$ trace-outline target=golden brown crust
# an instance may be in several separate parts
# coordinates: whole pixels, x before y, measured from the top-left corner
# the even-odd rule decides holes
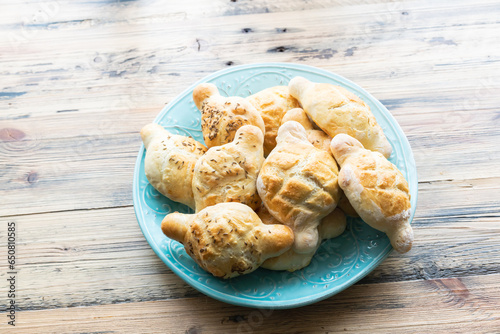
[[[279,126],[281,125],[283,117],[288,110],[299,107],[298,101],[289,94],[288,86],[275,86],[263,90],[246,98],[260,113],[263,119],[265,125],[264,152],[266,157],[276,145],[276,138]]]
[[[229,278],[249,273],[255,270],[268,258],[280,255],[292,246],[294,238],[291,229],[283,225],[264,225],[255,212],[247,206],[239,203],[221,203],[206,208],[196,214],[187,214],[173,213],[166,216],[162,222],[162,231],[169,237],[182,243],[186,251],[202,268],[218,277]]]
[[[210,148],[197,162],[195,166],[192,187],[196,204],[196,210],[197,212],[208,206],[224,202],[239,202],[248,205],[254,209],[258,208],[261,202],[256,189],[256,179],[264,160],[263,153],[263,135],[259,128],[251,125],[246,125],[238,129],[235,139],[230,143],[220,146]]]
[[[257,180],[257,188],[260,196],[265,206],[274,217],[294,230],[296,238],[294,250],[299,253],[309,253],[317,246],[318,238],[317,227],[321,219],[330,213],[335,207],[340,196],[340,191],[337,181],[338,167],[332,156],[328,153],[315,147],[308,141],[305,129],[298,122],[290,121],[280,127],[277,139],[277,145],[265,161]]]
[[[177,212],[173,212],[165,216],[162,221],[161,228],[163,233],[170,238],[174,240],[178,241],[182,243],[189,229],[189,225],[191,216],[181,213]]]
[[[341,133],[347,134],[357,139],[368,149],[382,153],[387,158],[391,155],[392,149],[383,132],[369,108],[359,97],[342,87],[324,83],[314,83],[302,77],[294,77],[289,84],[290,94],[298,100],[305,111],[318,126],[329,135],[333,137]]]
[[[171,134],[161,126],[157,124],[148,124],[141,129],[141,136],[146,148],[146,156],[144,161],[146,177],[152,186],[165,196],[174,201],[179,202],[194,208],[195,206],[192,189],[192,183],[194,168],[197,161],[206,151],[206,147],[192,138],[178,135]]]
[[[200,83],[202,84],[197,85],[193,91],[193,100],[198,109],[201,110],[203,102],[212,96],[219,95],[219,92],[217,88],[214,84],[208,83]]]
[[[411,248],[413,233],[408,221],[410,216],[410,196],[408,184],[400,171],[380,153],[371,151],[363,148],[360,142],[346,134],[339,134],[331,141],[331,150],[341,167],[339,175],[339,184],[355,210],[364,221],[374,228],[386,233],[389,237],[394,248],[401,253],[407,252]]]
[[[203,83],[194,88],[193,95],[193,99],[201,112],[201,124],[204,140],[208,148],[225,144],[233,140],[236,132],[242,125],[253,125],[258,127],[264,135],[265,129],[264,122],[259,112],[244,98],[235,96],[229,97],[224,97],[220,95],[215,85],[208,83]]]

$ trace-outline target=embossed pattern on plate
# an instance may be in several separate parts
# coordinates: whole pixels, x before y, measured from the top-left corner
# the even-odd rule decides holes
[[[134,209],[141,229],[151,247],[167,266],[191,286],[212,297],[225,302],[243,306],[265,308],[291,308],[306,305],[329,297],[345,289],[365,276],[387,257],[392,250],[389,240],[384,234],[371,228],[360,219],[348,218],[347,230],[339,237],[323,242],[309,266],[293,273],[266,270],[261,268],[250,274],[228,280],[218,279],[201,269],[187,254],[181,244],[164,236],[160,227],[163,216],[174,211],[192,213],[191,209],[181,204],[169,200],[157,192],[148,182],[144,173],[144,163],[145,151],[143,145],[139,152],[134,173],[133,190]],[[408,181],[411,194],[411,221],[414,215],[417,201],[417,176],[414,158],[408,140],[396,121],[382,104],[359,86],[340,76],[314,67],[285,63],[264,63],[232,67],[215,73],[199,81],[182,93],[164,108],[154,121],[172,132],[183,135],[189,135],[202,142],[200,113],[192,101],[192,92],[195,86],[202,82],[212,82],[218,87],[222,95],[231,96],[235,95],[245,97],[266,88],[278,85],[287,85],[290,79],[296,76],[303,76],[314,82],[325,82],[343,86],[352,91],[360,97],[368,104],[394,149],[390,159],[402,172]]]

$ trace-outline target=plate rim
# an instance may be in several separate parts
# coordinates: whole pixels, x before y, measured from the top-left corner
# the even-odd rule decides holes
[[[224,293],[199,284],[197,280],[183,273],[176,267],[169,264],[165,255],[161,250],[160,246],[155,243],[150,231],[140,217],[139,208],[139,171],[145,148],[142,142],[135,163],[133,179],[133,201],[134,211],[139,227],[149,245],[166,266],[191,287],[210,297],[229,304],[260,309],[290,309],[312,304],[331,297],[345,290],[365,277],[381,264],[394,250],[390,244],[383,250],[377,258],[373,261],[361,272],[354,276],[350,280],[325,291],[325,293],[297,298],[292,301],[288,300],[280,301],[250,299]],[[418,176],[416,172],[416,164],[411,146],[406,135],[395,118],[381,102],[363,88],[350,80],[338,74],[316,67],[302,64],[279,62],[259,62],[255,63],[233,66],[219,70],[201,78],[178,94],[166,105],[160,111],[152,122],[158,124],[168,111],[187,94],[193,90],[197,85],[229,73],[247,69],[269,67],[288,69],[298,69],[321,74],[327,77],[336,79],[362,92],[380,109],[383,116],[387,118],[394,129],[402,134],[404,143],[409,149],[409,154],[404,154],[403,161],[415,171],[414,176],[411,181],[407,180],[412,190],[412,184],[416,192],[411,197],[412,206],[409,223],[412,223],[416,210],[418,195]]]

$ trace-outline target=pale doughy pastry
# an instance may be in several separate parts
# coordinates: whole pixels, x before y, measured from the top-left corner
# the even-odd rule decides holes
[[[405,253],[411,249],[413,238],[413,232],[409,223],[411,203],[408,184],[400,171],[380,153],[365,149],[359,141],[345,134],[340,134],[332,139],[331,146],[332,153],[341,167],[338,179],[339,184],[355,210],[364,221],[374,228],[387,234],[393,247],[400,253]]]
[[[246,98],[260,113],[265,124],[264,151],[266,157],[276,145],[276,137],[284,115],[288,110],[299,107],[299,104],[297,100],[289,94],[288,86],[277,86],[264,89]]]
[[[248,274],[256,269],[268,258],[280,255],[292,246],[294,238],[292,230],[286,226],[280,224],[270,225],[265,225],[251,208],[241,203],[222,203],[206,208],[196,214],[171,213],[164,218],[161,225],[162,230],[165,235],[183,244],[187,253],[204,269],[218,277],[229,278],[244,274]]]
[[[192,208],[196,207],[195,206],[192,189],[192,182],[195,163],[206,151],[206,147],[192,138],[178,135],[172,134],[157,124],[148,124],[141,129],[141,136],[146,149],[146,156],[144,161],[146,177],[152,186],[165,196],[174,201],[182,203]]]
[[[369,106],[364,103],[359,97],[342,87],[324,83],[314,83],[302,77],[294,77],[289,84],[290,94],[298,100],[305,111],[318,126],[329,135],[333,137],[340,133],[345,133],[359,140],[367,149],[380,152],[387,158],[391,155],[392,148],[385,136],[382,129],[371,112]]]
[[[251,125],[245,125],[238,129],[233,141],[224,145],[210,148],[196,163],[192,185],[197,212],[208,206],[223,202],[238,202],[249,205],[253,209],[257,209],[261,202],[256,189],[256,179],[264,160],[263,153],[263,135],[260,129]]]
[[[340,209],[337,208],[322,219],[318,227],[318,232],[319,238],[317,245],[313,251],[305,254],[299,254],[291,248],[279,256],[267,259],[262,265],[261,267],[272,270],[287,270],[292,272],[303,268],[309,265],[310,262],[320,245],[322,240],[334,238],[342,234],[346,227],[346,218],[344,214]],[[261,206],[257,212],[259,216],[264,224],[279,224],[280,222],[274,218],[264,206]]]
[[[264,122],[260,114],[251,103],[244,98],[236,96],[228,97],[221,96],[216,86],[210,83],[202,83],[195,87],[193,94],[193,99],[197,107],[201,112],[201,127],[205,143],[208,148],[225,144],[232,141],[238,128],[244,125],[254,125],[258,127],[264,135],[265,129]]]
[[[327,135],[324,131],[314,128],[314,125],[309,118],[303,109],[299,108],[295,108],[288,111],[282,119],[282,123],[289,121],[295,121],[299,123],[306,129],[307,135],[308,140],[317,148],[322,149],[330,153],[330,147],[331,137]]]
[[[258,192],[265,206],[274,217],[284,224],[291,227],[295,234],[294,250],[298,253],[305,254],[316,249],[319,238],[317,228],[321,219],[330,213],[335,208],[340,197],[340,191],[337,180],[338,170],[337,164],[331,155],[325,151],[314,147],[307,139],[307,134],[303,126],[294,121],[288,121],[279,128],[277,139],[277,145],[266,159],[257,180],[257,186]]]

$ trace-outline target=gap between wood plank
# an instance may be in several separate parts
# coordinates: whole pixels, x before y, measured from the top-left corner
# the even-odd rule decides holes
[[[119,208],[124,208],[133,207],[133,203],[129,205],[114,206],[104,207],[86,208],[72,209],[68,209],[49,211],[43,211],[30,213],[7,215],[0,216],[0,219],[12,219],[16,217],[30,216],[42,214],[47,214],[58,213],[71,212],[88,211],[103,210]]]
[[[498,274],[480,277],[471,277],[463,280],[454,278],[411,283],[389,283],[377,286],[355,285],[337,295],[312,305],[290,310],[271,310],[264,319],[267,323],[295,325],[312,328],[309,321],[314,320],[319,311],[330,310],[339,318],[334,323],[328,323],[328,317],[320,317],[320,323],[316,321],[314,327],[339,325],[345,330],[349,327],[364,326],[368,329],[398,328],[417,327],[431,323],[441,325],[461,323],[465,325],[478,322],[495,321],[499,320],[498,297]],[[141,321],[151,326],[155,322],[172,329],[172,326],[191,326],[200,321],[200,332],[212,332],[204,326],[238,326],[238,321],[223,321],[229,316],[240,315],[243,322],[247,322],[250,314],[260,310],[229,305],[201,295],[180,300],[176,299],[127,303],[119,305],[108,304],[76,308],[36,310],[29,311],[37,320],[40,327],[48,327],[56,321],[59,326],[80,325],[98,321],[101,328],[109,321]],[[353,318],[361,315],[365,321],[361,323],[352,323]],[[179,317],[180,322],[173,324],[168,322],[168,318]],[[377,324],[376,318],[382,316],[385,321]],[[196,315],[193,317],[180,317],[182,313]],[[440,308],[441,312],[435,312],[436,307]],[[213,316],[216,309],[218,316]],[[423,319],[421,314],[427,314]]]

